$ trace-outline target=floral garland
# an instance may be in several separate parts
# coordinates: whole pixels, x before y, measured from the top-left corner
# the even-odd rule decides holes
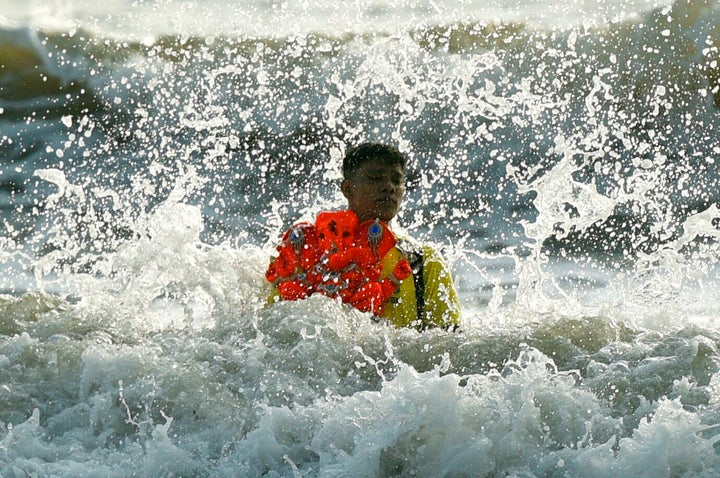
[[[386,302],[396,291],[400,282],[411,274],[411,268],[405,256],[400,259],[389,276],[381,279],[382,259],[396,244],[396,239],[386,224],[378,220],[372,220],[361,223],[353,211],[321,212],[314,223],[304,222],[296,224],[286,231],[281,242],[277,247],[278,256],[272,259],[265,276],[277,289],[282,299],[287,300],[303,299],[315,293],[320,293],[329,297],[338,298],[362,311],[380,315]]]

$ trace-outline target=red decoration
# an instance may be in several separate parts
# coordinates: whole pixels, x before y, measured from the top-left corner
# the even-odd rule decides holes
[[[277,287],[281,297],[286,300],[295,300],[305,298],[313,293],[321,293],[330,297],[340,297],[343,302],[350,304],[362,311],[380,315],[388,299],[394,294],[400,283],[412,273],[409,263],[404,257],[398,262],[388,277],[380,279],[382,268],[381,259],[396,245],[396,239],[387,226],[379,221],[367,221],[359,225],[357,217],[352,211],[324,212],[319,214],[314,225],[309,223],[299,223],[288,230],[277,248],[278,257],[272,260],[265,277]]]
[[[277,287],[282,298],[286,300],[295,300],[308,297],[314,290],[313,284],[317,280],[312,276],[314,267],[319,258],[318,243],[318,235],[315,226],[309,223],[300,223],[287,230],[281,242],[277,247],[278,257],[272,260],[266,272],[266,279]]]

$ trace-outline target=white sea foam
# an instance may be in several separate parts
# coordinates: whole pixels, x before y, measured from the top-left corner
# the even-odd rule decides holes
[[[578,0],[563,2],[553,0],[533,1],[468,2],[459,0],[437,2],[429,0],[393,0],[373,1],[365,0],[348,4],[323,0],[310,2],[301,0],[282,2],[247,0],[236,2],[217,0],[206,2],[172,0],[147,0],[143,1],[117,0],[98,2],[83,0],[70,0],[53,2],[6,0],[7,8],[0,19],[4,23],[28,25],[39,28],[83,28],[117,37],[141,40],[164,34],[197,35],[203,36],[210,31],[227,35],[238,34],[252,37],[285,36],[312,33],[329,34],[387,32],[412,29],[419,25],[428,25],[468,21],[499,21],[529,23],[549,27],[565,28],[575,25],[601,25],[613,21],[620,21],[669,4],[669,0],[640,0],[626,1],[614,0],[601,2]]]

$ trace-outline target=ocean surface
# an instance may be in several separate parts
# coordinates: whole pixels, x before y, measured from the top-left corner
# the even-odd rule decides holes
[[[720,475],[720,7],[716,1],[397,0],[319,1],[288,0],[0,0],[0,477],[36,477],[714,477]],[[278,238],[290,224],[345,205],[338,187],[341,157],[348,145],[367,140],[397,143],[410,157],[406,198],[395,227],[439,247],[451,268],[463,306],[462,332],[397,330],[323,296],[266,306],[269,287],[263,275]]]

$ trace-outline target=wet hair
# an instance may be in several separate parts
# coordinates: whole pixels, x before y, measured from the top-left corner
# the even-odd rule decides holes
[[[376,160],[389,165],[395,165],[399,164],[405,170],[407,162],[407,157],[395,147],[387,144],[366,142],[348,149],[343,160],[342,170],[344,179],[349,179],[358,168],[367,161]]]

